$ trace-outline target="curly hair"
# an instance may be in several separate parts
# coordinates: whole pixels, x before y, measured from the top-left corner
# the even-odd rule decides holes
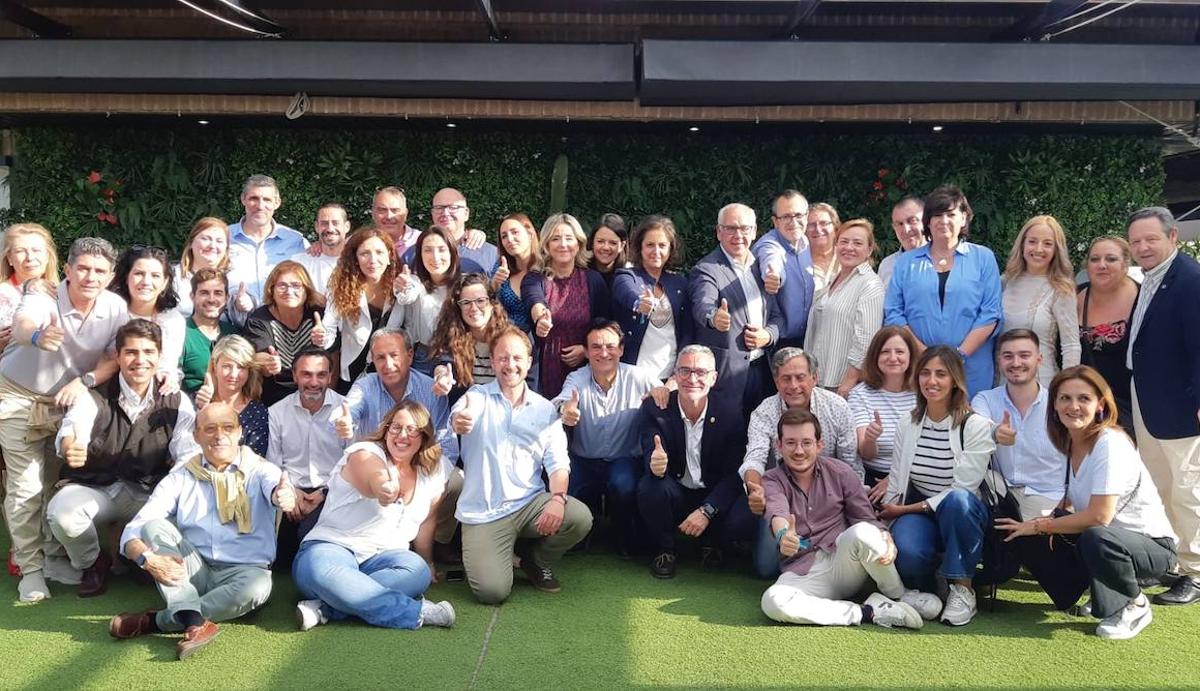
[[[482,342],[490,343],[492,338],[508,327],[510,323],[505,310],[492,289],[490,280],[484,274],[470,273],[462,276],[452,287],[440,313],[430,348],[433,359],[445,354],[450,356],[455,380],[461,385],[468,386],[474,384],[473,372],[476,339],[462,319],[462,308],[457,304],[465,288],[477,284],[484,288],[492,308],[492,315],[484,330]]]
[[[357,256],[358,248],[366,241],[372,238],[378,238],[384,244],[390,261],[381,281],[389,290],[398,270],[398,262],[395,257],[394,242],[386,232],[370,227],[355,230],[348,239],[329,280],[327,292],[329,301],[339,314],[348,319],[358,314],[360,298],[367,285],[367,280],[360,269]]]

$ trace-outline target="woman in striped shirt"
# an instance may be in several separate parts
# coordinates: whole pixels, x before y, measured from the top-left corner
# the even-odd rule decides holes
[[[947,346],[934,346],[923,352],[916,365],[916,408],[897,430],[887,493],[879,517],[893,521],[891,531],[898,550],[897,567],[907,587],[934,591],[935,573],[948,580],[949,592],[941,617],[944,623],[961,626],[970,622],[977,610],[971,581],[981,557],[988,510],[977,494],[996,443],[992,439],[990,422],[970,409],[963,361],[954,349]]]
[[[912,374],[915,363],[915,341],[908,331],[900,327],[890,326],[881,328],[872,340],[863,362],[862,381],[850,391],[848,401],[856,430],[858,455],[863,464],[871,500],[878,503],[886,494],[887,482],[894,451],[897,428],[910,415],[916,404]]]

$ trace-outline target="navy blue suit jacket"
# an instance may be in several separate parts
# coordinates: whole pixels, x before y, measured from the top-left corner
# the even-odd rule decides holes
[[[640,300],[643,290],[654,285],[654,279],[641,268],[624,268],[617,271],[613,281],[612,309],[615,320],[620,324],[625,335],[623,362],[630,364],[636,363],[650,318],[634,309]],[[692,324],[687,276],[675,273],[662,272],[659,281],[672,308],[677,351],[691,342]]]
[[[1159,439],[1175,439],[1200,436],[1200,422],[1196,416],[1200,406],[1200,265],[1192,258],[1180,252],[1169,268],[1147,309],[1133,345],[1133,382],[1142,419],[1151,435]]]

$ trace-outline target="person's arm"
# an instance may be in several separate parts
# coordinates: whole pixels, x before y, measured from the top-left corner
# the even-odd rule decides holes
[[[902,255],[895,261],[889,283],[885,292],[883,323],[887,325],[908,326],[904,285],[910,262]]]
[[[835,457],[848,465],[861,478],[865,477],[865,472],[857,453],[857,434],[849,406],[845,400],[828,391],[823,391],[829,401],[829,421],[833,429],[822,431],[826,435],[833,436],[836,440],[836,450]]]
[[[981,294],[981,300],[977,315],[970,331],[958,347],[969,356],[973,354],[988,341],[992,334],[1000,330],[1003,318],[1002,289],[998,268],[994,256],[991,251],[981,246],[975,245],[973,249],[982,255],[979,260],[981,264],[979,277]]]
[[[1072,295],[1056,293],[1052,305],[1052,312],[1057,325],[1059,345],[1061,353],[1062,365],[1064,369],[1080,364],[1082,351],[1079,333],[1079,326],[1075,302]]]
[[[590,315],[591,319],[611,319],[613,314],[612,295],[608,284],[600,273],[588,268],[587,275]]]
[[[878,453],[876,443],[878,436],[873,437],[868,431],[878,413],[873,408],[863,387],[855,387],[849,393],[847,400],[851,413],[851,419],[855,429],[857,454],[861,459],[872,460],[878,457]]]
[[[351,453],[342,471],[342,476],[362,497],[380,500],[381,505],[393,502],[400,492],[397,479],[389,467],[388,461],[382,457],[374,445],[366,444]]]
[[[536,528],[541,535],[547,536],[556,533],[562,525],[566,509],[570,470],[570,460],[567,450],[567,441],[565,432],[560,421],[555,420],[546,429],[544,433],[549,435],[543,457],[543,466],[548,476],[551,498],[543,507],[537,521]]]
[[[765,282],[769,272],[773,271],[778,278],[781,290],[786,283],[787,278],[785,268],[787,257],[785,250],[778,242],[764,241],[764,237],[753,248],[759,271],[759,275]]]
[[[867,522],[883,530],[884,527],[871,503],[866,489],[859,478],[840,474],[838,482],[842,490],[844,514],[848,525],[853,525],[860,522]]]
[[[287,405],[281,401],[272,406],[268,410],[269,433],[266,460],[277,467],[284,470],[283,447],[282,441],[284,432],[284,424],[282,418],[286,413],[281,405]]]
[[[1040,517],[1027,521],[1016,521],[1005,517],[996,521],[995,527],[1009,532],[1005,540],[1010,541],[1018,537],[1032,535],[1079,534],[1092,527],[1109,525],[1117,510],[1118,495],[1091,495],[1088,505],[1084,509],[1059,517]]]
[[[705,331],[715,329],[711,323],[710,318],[720,305],[721,299],[720,292],[715,280],[705,266],[701,265],[693,268],[689,278],[690,303],[694,334],[698,336]]]
[[[62,442],[64,438],[69,436],[74,438],[76,444],[85,448],[90,444],[93,428],[99,411],[93,395],[89,393],[78,397],[66,412],[54,441],[56,451],[61,457],[63,453]]]
[[[25,291],[15,312],[10,339],[18,345],[35,345],[46,349],[47,344],[43,343],[39,345],[33,343],[33,335],[46,327],[60,328],[56,299],[37,292]]]
[[[186,395],[181,395],[175,425],[172,431],[172,437],[169,443],[169,451],[175,464],[183,463],[200,454],[201,450],[194,437],[195,410],[193,405]]]
[[[430,502],[428,513],[421,523],[412,545],[413,551],[423,558],[427,564],[431,574],[436,580],[436,571],[433,556],[433,546],[436,527],[438,507],[442,498],[440,494]]]
[[[178,470],[167,474],[155,487],[147,501],[124,528],[119,539],[120,550],[127,558],[136,563],[139,556],[150,548],[140,538],[141,532],[146,523],[159,519],[170,519],[175,515],[178,499],[185,479],[183,475],[187,470]]]
[[[760,481],[765,472],[771,444],[776,430],[766,422],[765,414],[756,409],[751,415],[747,431],[747,444],[742,463],[738,470],[738,474],[745,482]]]
[[[546,309],[546,302],[544,282],[544,274],[531,271],[526,273],[521,282],[521,296],[523,308],[530,316],[530,322],[535,323]]]
[[[865,359],[872,339],[882,324],[884,297],[882,286],[874,275],[868,275],[866,286],[860,294],[855,311],[853,324],[854,334],[847,356],[848,365],[847,370],[838,387],[838,393],[844,397],[848,396],[850,389],[859,382]]]
[[[628,269],[618,269],[615,274],[612,289],[613,315],[623,324],[624,328],[628,328],[631,322],[640,319],[643,315],[638,311],[638,307],[641,302],[642,289],[640,278]]]

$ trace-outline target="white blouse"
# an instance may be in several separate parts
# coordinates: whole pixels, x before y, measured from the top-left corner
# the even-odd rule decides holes
[[[1075,295],[1055,290],[1047,277],[1024,274],[1005,283],[1003,294],[1004,329],[1024,328],[1034,331],[1039,338],[1042,361],[1038,369],[1038,379],[1042,386],[1048,386],[1058,370],[1058,352],[1061,347],[1062,364],[1064,368],[1080,364],[1081,352]]]
[[[814,300],[809,316],[804,349],[817,358],[820,386],[837,387],[850,366],[861,369],[870,341],[883,323],[884,291],[879,278],[866,262],[856,267],[846,279],[831,291],[828,286]]]
[[[432,291],[426,291],[423,283],[414,275],[408,279],[406,290],[396,294],[396,305],[387,324],[391,328],[403,327],[411,337],[414,344],[422,344],[427,346],[431,344],[441,310],[447,299],[450,283],[435,287]]]
[[[1156,487],[1137,450],[1127,435],[1120,430],[1109,428],[1101,431],[1091,451],[1082,461],[1077,472],[1071,471],[1068,481],[1067,496],[1075,512],[1083,511],[1095,495],[1115,495],[1117,499],[1116,513],[1109,524],[1113,527],[1119,527],[1154,538],[1175,537]]]

